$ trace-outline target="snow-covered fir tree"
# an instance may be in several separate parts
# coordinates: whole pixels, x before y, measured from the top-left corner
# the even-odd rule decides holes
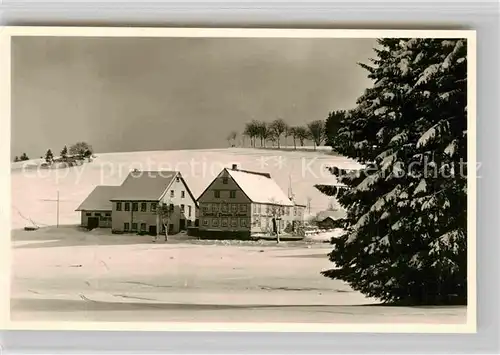
[[[67,146],[63,146],[65,147],[61,150],[60,154],[61,156],[61,158],[65,159],[63,158],[67,158],[68,150]]]
[[[45,161],[50,164],[51,162],[52,164],[53,158],[53,154],[50,149],[48,149],[45,155]]]
[[[345,229],[343,237],[332,241],[335,247],[329,255],[336,268],[322,273],[326,276],[348,282],[354,289],[383,301],[407,304],[435,304],[466,303],[467,297],[467,166],[467,57],[465,40],[423,39],[382,39],[375,50],[376,54],[370,65],[361,64],[368,72],[374,83],[357,101],[357,107],[348,113],[337,135],[330,138],[336,151],[363,164],[366,168],[356,171],[343,171],[332,166],[331,171],[343,188],[318,184],[319,191],[331,196],[336,195],[340,204],[347,210],[347,217],[340,222]]]

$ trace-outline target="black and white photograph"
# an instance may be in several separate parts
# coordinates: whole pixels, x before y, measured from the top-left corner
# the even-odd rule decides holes
[[[10,145],[10,197],[2,207],[11,214],[3,247],[10,277],[8,324],[25,329],[107,328],[172,329],[177,323],[195,329],[266,329],[334,331],[378,330],[385,331],[475,332],[475,184],[482,171],[475,157],[475,31],[404,31],[216,29],[24,28],[10,28],[7,65],[10,78],[3,87],[10,107],[3,119],[10,120],[10,132],[2,132]]]

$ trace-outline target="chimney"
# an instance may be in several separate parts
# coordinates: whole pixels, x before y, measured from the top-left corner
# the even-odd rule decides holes
[[[237,170],[238,166],[237,168],[237,164],[232,164],[232,170]]]

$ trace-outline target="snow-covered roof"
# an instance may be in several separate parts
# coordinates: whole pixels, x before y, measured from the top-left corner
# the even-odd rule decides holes
[[[270,176],[269,174],[260,173],[242,170],[232,169],[226,169],[229,174],[237,184],[253,203],[276,204],[288,206],[293,206],[293,203]]]
[[[89,210],[112,211],[112,203],[110,200],[117,192],[120,186],[110,186],[100,185],[95,188],[76,210],[76,211]]]
[[[174,179],[180,172],[175,171],[138,171],[130,173],[111,199],[113,201],[159,201],[165,191],[171,184]]]
[[[330,210],[322,211],[317,214],[316,219],[318,221],[323,221],[328,218],[330,218],[333,220],[341,219],[346,217],[346,213],[345,210],[341,209],[337,209],[335,210]]]

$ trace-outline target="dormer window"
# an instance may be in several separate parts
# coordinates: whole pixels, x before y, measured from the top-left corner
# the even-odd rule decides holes
[[[228,184],[228,177],[223,177],[222,180],[223,184]]]

